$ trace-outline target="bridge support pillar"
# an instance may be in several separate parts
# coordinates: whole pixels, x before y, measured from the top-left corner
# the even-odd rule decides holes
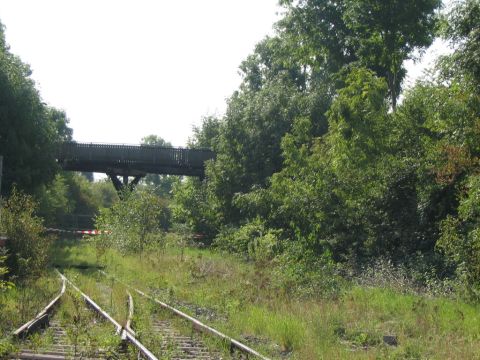
[[[130,182],[129,181],[129,176],[127,175],[123,175],[123,183],[118,177],[119,175],[112,173],[107,173],[113,184],[120,198],[123,199],[125,191],[127,190],[129,191],[133,191],[135,187],[139,182],[145,175],[146,174],[137,175],[136,174]]]

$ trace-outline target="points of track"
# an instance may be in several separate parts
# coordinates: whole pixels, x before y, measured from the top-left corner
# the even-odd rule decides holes
[[[132,320],[133,310],[133,298],[128,292],[129,306],[123,325],[116,321],[112,316],[105,312],[105,308],[115,309],[112,303],[112,296],[114,289],[102,282],[97,281],[96,285],[100,291],[97,295],[96,301],[102,301],[104,308],[84,293],[62,274],[58,273],[85,302],[81,302],[84,311],[94,311],[97,316],[90,319],[91,324],[80,329],[67,323],[59,316],[50,314],[47,322],[48,328],[44,330],[37,336],[45,338],[50,337],[50,341],[45,341],[39,347],[34,338],[21,343],[22,349],[11,357],[17,359],[39,359],[43,360],[72,359],[134,359],[145,358],[153,360],[161,359],[182,360],[194,359],[205,360],[220,360],[227,357],[224,352],[211,349],[204,344],[200,336],[192,331],[195,329],[205,333],[214,335],[222,342],[263,359],[267,359],[249,348],[205,325],[193,318],[133,288],[143,301],[152,301],[165,311],[171,312],[187,321],[192,327],[191,333],[187,335],[175,326],[176,322],[155,312],[143,314],[150,318],[138,333],[135,327],[135,316]],[[99,343],[94,340],[89,343],[79,342],[79,331],[94,338],[89,332],[94,330],[105,333],[110,332],[112,336],[119,335],[115,349],[100,349]],[[145,340],[154,350],[155,354],[141,343]],[[116,303],[116,315],[121,314],[117,311],[123,306]],[[61,294],[55,300],[59,300],[65,291],[63,287]],[[110,294],[110,306],[106,305],[109,296],[106,294]],[[79,315],[72,316],[74,324]],[[238,352],[236,358],[245,358]],[[94,329],[100,325],[100,330]],[[126,289],[129,285],[123,284]],[[69,294],[72,299],[75,295]],[[78,309],[78,296],[76,302]],[[126,310],[126,304],[122,304]],[[100,317],[103,321],[99,322]]]

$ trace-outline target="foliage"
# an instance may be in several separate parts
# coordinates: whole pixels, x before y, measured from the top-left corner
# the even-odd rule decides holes
[[[69,188],[65,177],[60,174],[57,174],[52,182],[47,186],[43,186],[37,197],[39,200],[39,212],[44,219],[47,225],[52,225],[60,223],[60,219],[63,215],[72,213],[74,206],[74,199],[68,196]]]
[[[298,144],[308,149],[316,137],[325,135],[329,122],[327,115],[337,90],[345,86],[344,82],[353,67],[362,65],[374,71],[380,78],[384,77],[387,91],[382,90],[377,101],[382,102],[389,93],[393,101],[397,98],[402,78],[401,61],[412,56],[413,51],[427,46],[431,41],[435,22],[434,11],[439,5],[439,1],[427,0],[418,5],[412,2],[406,7],[400,2],[388,5],[372,2],[363,5],[357,2],[304,1],[281,1],[287,9],[286,15],[277,25],[275,36],[266,38],[257,45],[254,52],[239,66],[244,78],[239,90],[235,92],[229,100],[226,115],[223,119],[207,118],[201,128],[195,130],[193,142],[213,147],[218,157],[207,169],[208,185],[196,188],[208,202],[222,224],[238,226],[242,224],[245,213],[236,204],[236,199],[251,192],[260,194],[262,188],[268,187],[272,175],[281,171],[289,161],[289,155],[281,146],[295,130],[294,125],[300,118],[308,122],[310,127]],[[366,13],[354,9],[370,7],[377,12],[364,26],[362,18]],[[397,7],[401,10],[394,20],[385,15]],[[366,48],[374,46],[377,52],[369,57]],[[184,201],[183,213],[193,212]],[[209,228],[219,230],[220,226],[211,224]],[[205,210],[200,216],[209,220]],[[396,22],[400,28],[394,30]],[[388,22],[381,21],[388,18]]]
[[[360,64],[374,70],[377,75],[386,79],[393,108],[396,108],[396,99],[400,93],[401,85],[406,73],[403,64],[404,60],[412,58],[415,50],[421,50],[432,44],[436,22],[435,10],[439,9],[442,0],[393,0],[389,1],[377,0],[347,0],[346,5],[346,10],[344,14],[344,19],[348,28],[352,30],[351,40],[354,45]]]
[[[469,297],[475,300],[480,300],[480,213],[478,207],[478,200],[480,197],[480,175],[472,175],[466,181],[466,191],[461,200],[458,208],[459,212],[457,217],[450,216],[443,220],[441,225],[441,235],[437,244],[438,249],[443,251],[451,262],[455,264],[458,277],[462,285],[462,291],[466,293]]]
[[[448,66],[443,70],[451,76],[460,75],[465,80],[473,83],[477,96],[480,92],[480,10],[480,2],[477,0],[467,0],[458,3],[447,16],[447,20],[443,35],[448,39],[457,47],[455,51],[446,61]]]
[[[150,190],[146,189],[138,189],[137,191],[131,192],[126,192],[122,201],[117,202],[110,208],[102,209],[99,215],[96,219],[96,228],[110,233],[98,237],[98,242],[104,243],[110,246],[118,249],[124,253],[131,252],[143,252],[148,244],[158,242],[162,231],[167,227],[169,212],[167,206],[166,201],[160,198]]]
[[[14,285],[13,283],[8,281],[4,280],[5,275],[7,275],[9,271],[7,267],[5,266],[4,265],[7,258],[7,250],[4,248],[0,248],[0,292],[13,287]]]
[[[372,70],[379,76],[386,79],[392,106],[396,107],[397,98],[400,93],[401,83],[405,75],[403,61],[414,56],[414,50],[421,50],[432,44],[436,20],[435,11],[441,6],[441,0],[413,0],[409,1],[395,0],[388,1],[378,0],[352,0],[337,2],[326,0],[282,0],[281,2],[288,10],[286,16],[279,24],[279,28],[285,32],[290,40],[292,52],[312,68],[312,77],[320,74],[327,75],[336,73],[346,65],[355,63]]]
[[[34,215],[37,206],[32,197],[25,194],[18,190],[13,189],[11,195],[3,204],[2,210],[1,225],[2,231],[8,239],[7,244],[7,248],[10,254],[6,261],[11,274],[23,278],[29,275],[36,275],[43,271],[48,260],[49,250],[51,239],[43,234],[44,229],[43,224],[41,219]]]
[[[93,220],[101,208],[109,208],[118,200],[118,196],[110,181],[108,179],[96,182],[91,182],[82,175],[75,173],[63,172],[57,174],[54,180],[49,184],[41,187],[36,193],[36,197],[39,203],[38,213],[45,221],[46,226],[65,229],[74,228],[93,228]]]
[[[178,180],[178,176],[168,175],[151,174],[147,174],[144,179],[143,182],[154,189],[157,195],[169,198],[171,195],[172,188],[174,183]],[[144,145],[164,147],[172,147],[171,143],[166,141],[162,138],[156,135],[149,135],[141,139],[142,140],[141,144]]]
[[[55,161],[55,147],[57,142],[71,137],[71,129],[67,128],[68,120],[64,112],[49,107],[44,104],[31,77],[30,67],[22,62],[19,58],[10,52],[4,36],[3,25],[0,25],[0,152],[4,157],[2,188],[2,194],[8,194],[15,183],[18,188],[32,194],[38,187],[49,182],[54,178],[57,168]]]
[[[93,194],[92,198],[97,200],[98,204],[99,203],[97,208],[110,208],[115,203],[119,200],[118,195],[111,182],[108,178],[103,180],[94,182],[91,186],[91,190]],[[81,192],[85,191],[83,188]]]
[[[391,163],[380,156],[380,152],[386,150],[386,138],[389,121],[385,99],[386,87],[385,82],[366,69],[358,69],[351,72],[345,80],[346,87],[340,90],[328,113],[330,130],[309,149],[301,140],[309,126],[305,121],[298,122],[293,134],[284,138],[283,147],[286,166],[282,171],[274,175],[266,199],[275,204],[266,215],[268,223],[278,228],[285,229],[291,241],[297,241],[316,253],[333,250],[334,257],[338,260],[350,254],[358,256],[367,251],[375,251],[376,247],[371,244],[375,237],[368,225],[362,222],[362,218],[372,211],[375,201],[381,197],[381,192],[386,185],[386,180],[379,174]]]
[[[480,150],[478,140],[480,133],[478,83],[478,0],[458,2],[449,14],[439,17],[440,0],[405,1],[350,0],[337,2],[325,0],[284,0],[285,15],[276,25],[275,34],[262,40],[240,66],[244,81],[230,99],[225,117],[207,118],[194,133],[193,145],[212,147],[218,155],[207,166],[207,182],[183,181],[174,190],[173,213],[196,231],[203,228],[218,248],[253,258],[251,251],[258,244],[265,248],[269,262],[294,283],[306,278],[309,284],[318,283],[317,274],[328,273],[334,288],[338,269],[357,275],[375,259],[381,258],[406,271],[416,286],[429,287],[437,283],[449,288],[455,273],[462,288],[478,283],[476,264],[469,256],[476,256],[476,220],[461,216],[466,199],[473,199],[474,179],[478,173]],[[418,58],[431,43],[440,24],[444,36],[456,46],[452,55],[443,58],[430,73],[430,77],[402,93],[402,102],[397,104],[405,74],[404,60]]]
[[[173,190],[175,195],[171,204],[172,214],[173,220],[177,223],[184,224],[190,228],[195,234],[200,234],[204,236],[203,240],[210,244],[217,231],[220,220],[211,196],[207,188],[207,183],[191,178],[189,178],[175,184]]]
[[[227,227],[223,228],[215,239],[214,245],[220,249],[228,252],[241,254],[248,258],[253,259],[257,257],[271,257],[273,250],[277,241],[274,234],[266,229],[262,221],[258,218],[238,228]]]
[[[480,347],[478,336],[480,331],[479,306],[466,303],[460,300],[422,295],[388,284],[360,286],[340,278],[333,282],[328,268],[336,265],[327,257],[320,259],[318,269],[311,263],[302,262],[303,249],[299,246],[288,268],[280,269],[269,263],[260,264],[243,261],[236,255],[214,252],[209,249],[184,248],[184,262],[179,261],[179,248],[171,246],[166,248],[153,248],[141,257],[137,254],[124,255],[113,250],[107,251],[109,260],[105,265],[105,272],[128,284],[147,292],[230,336],[240,340],[271,359],[284,358],[287,354],[292,359],[344,359],[361,358],[401,359],[410,358],[468,359],[477,357]],[[67,266],[82,264],[95,264],[94,248],[87,242],[64,241],[56,244],[56,261]],[[151,316],[169,316],[159,312],[159,308],[137,298],[135,299],[136,317],[140,323],[138,329],[147,340]],[[102,299],[98,284],[111,286],[108,278],[97,277],[94,281],[88,270],[83,277],[79,275],[77,285]],[[396,336],[398,346],[387,346],[382,339],[384,335]],[[282,273],[298,269],[296,282],[283,282],[289,278]],[[158,343],[157,339],[148,338],[149,344]],[[311,275],[315,282],[302,281]],[[123,302],[117,302],[117,308],[124,308]],[[192,326],[186,326],[186,332],[190,335]],[[312,259],[306,253],[303,259]],[[287,254],[293,254],[296,250],[292,249]]]

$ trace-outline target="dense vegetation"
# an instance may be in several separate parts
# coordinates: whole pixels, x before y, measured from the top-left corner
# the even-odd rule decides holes
[[[224,117],[208,116],[194,132],[189,146],[213,148],[218,156],[207,164],[205,179],[150,175],[134,191],[119,198],[109,181],[93,181],[92,174],[61,173],[54,162],[55,144],[73,136],[65,113],[44,104],[30,76],[30,68],[8,50],[0,25],[0,155],[4,155],[0,233],[9,239],[0,253],[0,317],[0,334],[6,334],[35,313],[54,291],[55,284],[46,267],[78,265],[94,268],[100,264],[125,280],[152,290],[188,311],[212,313],[214,325],[257,346],[273,357],[314,358],[348,358],[355,350],[360,358],[468,358],[478,353],[478,302],[480,298],[480,142],[480,0],[463,0],[443,12],[440,0],[279,0],[286,13],[275,26],[275,35],[263,39],[241,64],[242,83],[229,99]],[[428,75],[409,89],[404,89],[405,60],[416,59],[439,36],[452,44],[452,53],[439,59]],[[95,226],[109,232],[81,244],[57,241],[45,234],[45,227]],[[74,273],[94,293],[100,278]],[[171,145],[154,134],[141,139],[144,144]],[[393,334],[398,347],[384,345],[383,336]],[[148,327],[149,308],[144,307],[140,326]],[[0,353],[12,351],[10,341],[0,341]],[[212,247],[207,250],[191,249],[188,245]]]
[[[48,106],[44,104],[34,83],[30,77],[31,71],[28,65],[23,63],[19,58],[10,52],[4,36],[3,26],[0,22],[0,153],[4,158],[4,163],[2,185],[2,194],[9,194],[14,183],[21,189],[31,193],[52,180],[57,170],[54,156],[55,144],[59,141],[71,138],[71,129],[67,127],[68,120],[64,112]]]
[[[451,299],[412,294],[409,282],[402,275],[402,270],[386,264],[339,291],[333,298],[300,298],[287,291],[280,272],[273,268],[243,261],[235,255],[228,255],[205,249],[186,248],[183,253],[177,244],[182,240],[175,233],[164,236],[165,246],[152,248],[142,254],[119,252],[110,248],[98,259],[94,240],[79,242],[74,240],[57,242],[52,260],[58,265],[64,267],[67,275],[119,320],[125,317],[125,288],[121,282],[134,286],[183,311],[248,345],[272,359],[409,359],[470,359],[476,357],[480,349],[479,306]],[[161,312],[160,308],[145,302],[133,292],[135,307],[134,326],[142,342],[166,359],[173,358],[158,348],[160,341],[150,332],[153,318],[170,319],[171,314]],[[386,335],[396,338],[397,346],[388,346],[382,339]],[[183,328],[186,336],[192,335],[191,324],[184,323]],[[101,265],[107,276],[96,270]],[[230,359],[227,347],[223,358]],[[219,352],[219,344],[212,343],[214,349]],[[212,341],[212,337],[206,336],[203,341]]]
[[[329,271],[356,272],[374,259],[383,258],[411,269],[412,275],[422,283],[455,276],[463,293],[473,299],[479,299],[480,272],[478,196],[480,182],[478,176],[480,95],[479,90],[480,3],[476,0],[461,1],[445,14],[440,12],[440,0],[409,1],[353,0],[335,2],[327,0],[284,1],[285,15],[276,25],[276,34],[261,41],[241,66],[244,81],[229,100],[226,116],[205,118],[201,127],[195,130],[191,146],[209,146],[217,152],[217,159],[208,164],[206,182],[190,179],[176,185],[173,208],[175,220],[188,224],[194,232],[202,233],[219,248],[278,264],[301,280],[309,273]],[[454,45],[453,54],[441,58],[431,74],[410,89],[401,89],[405,75],[404,60],[417,58],[439,35]]]

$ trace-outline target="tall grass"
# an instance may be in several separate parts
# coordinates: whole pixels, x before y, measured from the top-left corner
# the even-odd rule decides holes
[[[124,281],[148,292],[232,336],[273,358],[308,359],[425,359],[475,359],[480,352],[480,307],[444,297],[417,294],[385,285],[351,283],[336,291],[336,297],[321,296],[305,298],[296,297],[281,289],[273,271],[267,266],[259,267],[230,256],[203,250],[186,248],[182,259],[180,250],[174,247],[151,249],[141,256],[135,255],[122,256],[114,251],[108,250],[99,264],[96,259],[94,247],[87,242],[68,242],[59,244],[57,253],[64,256],[54,261],[65,266],[77,265],[90,266],[95,270],[100,266]],[[137,318],[138,324],[148,330],[148,313],[154,309],[150,308]],[[382,339],[388,335],[397,339],[398,346],[387,345]],[[90,281],[90,273],[85,279],[85,285]],[[97,280],[109,284],[107,279]]]
[[[41,278],[34,278],[26,279],[16,283],[15,287],[0,291],[0,337],[6,337],[14,330],[32,318],[48,304],[51,300],[61,289],[61,281],[52,271]]]

